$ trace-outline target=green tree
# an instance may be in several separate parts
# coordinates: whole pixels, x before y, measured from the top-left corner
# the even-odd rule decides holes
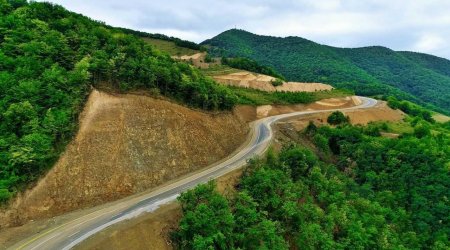
[[[334,111],[328,116],[327,121],[330,124],[334,125],[338,125],[340,124],[349,122],[349,118],[345,116],[342,112],[338,111]]]

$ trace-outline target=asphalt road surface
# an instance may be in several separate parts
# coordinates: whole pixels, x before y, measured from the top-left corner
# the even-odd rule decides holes
[[[220,162],[214,164],[202,171],[185,177],[169,184],[156,189],[150,192],[145,192],[111,203],[106,206],[102,206],[96,211],[72,220],[61,225],[57,225],[52,228],[23,240],[10,248],[13,249],[26,249],[30,250],[43,249],[49,250],[54,249],[70,249],[84,240],[109,226],[124,220],[138,216],[145,212],[153,211],[161,205],[175,199],[179,194],[200,184],[223,175],[237,168],[244,166],[248,160],[258,155],[262,155],[267,149],[273,136],[271,125],[275,122],[284,119],[308,114],[333,111],[338,110],[347,110],[367,108],[371,108],[377,104],[377,100],[364,97],[360,97],[362,101],[361,105],[348,108],[311,111],[304,111],[285,114],[264,118],[251,123],[251,137],[244,146],[243,146],[231,156]]]

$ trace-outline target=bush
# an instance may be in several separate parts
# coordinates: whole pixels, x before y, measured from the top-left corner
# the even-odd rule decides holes
[[[328,116],[327,121],[330,124],[334,125],[338,125],[343,123],[347,123],[349,122],[349,118],[345,116],[342,112],[338,111],[336,111],[334,112]]]
[[[271,84],[275,87],[283,85],[284,82],[282,82],[284,81],[278,78],[275,78],[277,79],[271,81]]]
[[[6,189],[0,189],[0,203],[3,202],[5,202],[9,200],[12,195],[13,194]]]
[[[394,97],[393,98],[392,96],[387,98],[388,104],[388,106],[392,108],[393,109],[399,109],[406,113],[407,114],[412,115],[410,116],[421,118],[429,122],[434,123],[435,121],[432,117],[432,116],[431,112],[420,106],[405,100],[400,101]]]
[[[213,63],[214,62],[214,58],[212,58],[208,53],[205,57],[205,62],[208,63]]]

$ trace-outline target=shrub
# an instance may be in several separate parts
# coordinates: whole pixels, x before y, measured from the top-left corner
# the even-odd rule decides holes
[[[328,119],[327,117],[327,122],[330,124],[334,125],[338,125],[343,123],[347,123],[349,122],[349,118],[345,116],[342,112],[338,111],[336,111],[329,115]]]
[[[284,83],[281,79],[277,78],[273,80],[272,79],[271,84],[275,87],[280,86],[284,84],[282,83]]]

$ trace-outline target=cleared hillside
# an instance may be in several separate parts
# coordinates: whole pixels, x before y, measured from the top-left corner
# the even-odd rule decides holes
[[[30,190],[18,196],[10,208],[0,215],[1,226],[21,224],[31,219],[51,217],[72,210],[95,205],[127,196],[153,187],[206,166],[227,156],[240,146],[246,138],[248,125],[231,112],[210,114],[197,111],[159,99],[137,95],[111,95],[97,91],[93,91],[82,114],[79,132],[51,171]]]
[[[216,82],[231,86],[247,88],[255,89],[270,92],[278,91],[283,92],[311,92],[331,90],[334,88],[330,85],[319,83],[311,83],[289,82],[280,82],[280,86],[274,86],[273,83],[277,80],[274,77],[250,72],[238,72],[229,74],[212,76]]]
[[[136,249],[174,249],[174,244],[171,239],[170,232],[177,229],[177,225],[181,219],[182,211],[180,204],[175,202],[161,207],[155,211],[133,219],[114,225],[86,240],[75,248],[80,250],[89,249],[127,249],[131,248]],[[278,123],[274,126],[275,132],[274,148],[280,148],[282,143],[293,142],[302,134],[302,130],[307,126],[309,121],[313,121],[317,124],[321,124],[320,120],[325,116],[324,120],[326,121],[326,116],[322,114],[312,114],[314,115],[290,119],[286,121]],[[392,121],[402,120],[403,116],[401,112],[391,109],[384,104],[386,103],[382,103],[375,108],[350,111],[345,114],[352,117],[351,122],[355,121],[358,124],[381,120]],[[242,175],[243,169],[239,169],[217,179],[217,186],[220,193],[231,196],[238,190],[239,181]],[[270,115],[292,112],[296,110],[306,110],[312,108],[326,108],[328,106],[317,104],[306,106],[278,106],[270,107]],[[338,100],[325,100],[324,103],[328,105],[336,105],[340,107],[344,107],[348,105],[354,105],[351,100],[342,99]],[[366,118],[366,120],[356,121],[355,117]],[[268,107],[259,107],[260,111],[268,110]]]
[[[445,59],[423,54],[417,54],[409,52],[398,52],[382,47],[371,47],[352,49],[344,49],[321,45],[299,37],[289,37],[283,38],[257,35],[241,30],[234,29],[222,33],[217,36],[202,43],[211,47],[210,51],[214,54],[235,57],[248,57],[275,69],[291,81],[310,82],[320,82],[332,84],[336,86],[345,87],[355,90],[357,94],[374,95],[379,94],[394,95],[402,99],[407,99],[422,104],[426,103],[441,111],[450,112],[450,61]]]
[[[60,6],[49,3],[18,1],[0,1],[0,169],[0,204],[5,203],[49,170],[58,159],[66,144],[70,141],[77,129],[78,117],[91,87],[104,86],[117,92],[125,93],[129,91],[139,90],[156,95],[160,94],[185,105],[206,110],[214,110],[231,109],[238,98],[228,89],[203,76],[198,70],[188,64],[175,61],[168,55],[147,44],[139,37],[125,33],[122,29],[114,28],[67,10]],[[189,42],[174,40],[184,45]]]

